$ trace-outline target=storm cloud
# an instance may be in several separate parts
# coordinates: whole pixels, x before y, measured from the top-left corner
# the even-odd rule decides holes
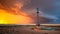
[[[37,19],[37,13],[36,12],[37,12],[36,8],[39,8],[40,13],[39,16],[41,17],[39,18],[40,19],[40,23],[42,23],[43,22],[44,23],[45,22],[45,23],[49,23],[49,22],[51,23],[50,21],[47,20],[54,19],[52,21],[54,21],[53,24],[54,22],[59,22],[60,21],[58,17],[59,17],[59,14],[60,12],[59,12],[60,10],[57,10],[60,9],[59,3],[58,2],[59,2],[59,0],[0,0],[0,4],[2,4],[0,6],[2,5],[2,6],[4,6],[5,9],[9,9],[10,7],[14,7],[13,4],[18,2],[22,3],[24,5],[19,10],[23,10],[23,12],[27,13],[29,17],[31,17],[35,22],[36,23],[36,19]],[[58,21],[55,20],[58,18]],[[3,8],[3,7],[0,7]],[[41,15],[43,15],[41,16]],[[58,5],[57,4],[58,4]],[[57,11],[58,11],[58,12]],[[41,18],[42,18],[42,19]]]

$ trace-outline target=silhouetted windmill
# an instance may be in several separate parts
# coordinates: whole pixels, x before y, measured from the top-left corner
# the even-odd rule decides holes
[[[40,26],[39,15],[39,8],[35,8],[37,9],[37,24],[35,25]]]

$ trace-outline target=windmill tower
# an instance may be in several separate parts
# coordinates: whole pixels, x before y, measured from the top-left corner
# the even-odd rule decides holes
[[[36,30],[39,30],[40,28],[39,29],[40,25],[39,16],[39,8],[35,8],[37,9],[36,15],[37,13],[37,21],[36,26],[32,29]]]
[[[37,9],[37,24],[35,25],[40,26],[39,15],[39,8],[35,8]]]

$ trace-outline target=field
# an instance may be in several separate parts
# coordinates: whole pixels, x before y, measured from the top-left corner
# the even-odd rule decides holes
[[[6,25],[0,25],[0,34],[60,34],[60,31],[56,30],[58,31],[48,30],[38,30],[36,31],[31,28],[26,27],[28,26],[18,25],[8,25],[10,26]],[[32,26],[33,26],[33,25],[32,24]]]

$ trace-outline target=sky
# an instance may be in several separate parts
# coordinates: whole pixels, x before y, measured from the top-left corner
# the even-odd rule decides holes
[[[50,24],[51,22],[52,24],[60,24],[60,0],[0,0],[0,9],[2,9],[2,10],[8,10],[6,11],[8,14],[11,14],[14,15],[15,18],[13,18],[13,20],[11,19],[8,22],[14,22],[15,20],[16,22],[22,22],[23,20],[22,21],[20,16],[22,15],[25,16],[26,18],[23,17],[24,18],[24,22],[29,22],[29,25],[30,23],[37,23],[37,13],[36,12],[37,12],[37,9],[36,8],[39,8],[39,11],[40,13],[39,13],[39,23],[44,23],[45,24],[46,23]],[[12,18],[13,16],[6,16],[9,17],[8,19],[7,18],[4,18],[4,19],[8,20],[9,18]],[[19,16],[16,16],[16,14],[19,15]],[[0,13],[1,13],[1,10],[0,10]],[[18,17],[20,17],[19,19]],[[27,20],[26,18],[28,18]],[[5,21],[2,19],[1,22],[2,20]],[[20,19],[21,21],[19,21]],[[20,25],[21,23],[19,23]],[[18,24],[18,23],[15,23]],[[4,17],[2,16],[2,17]],[[16,19],[14,20],[14,19]],[[3,12],[4,12],[4,11]],[[4,13],[5,14],[5,13]],[[16,16],[16,17],[15,17]],[[25,20],[26,19],[26,20]],[[12,20],[12,21],[11,20]],[[25,23],[24,23],[25,24]]]

